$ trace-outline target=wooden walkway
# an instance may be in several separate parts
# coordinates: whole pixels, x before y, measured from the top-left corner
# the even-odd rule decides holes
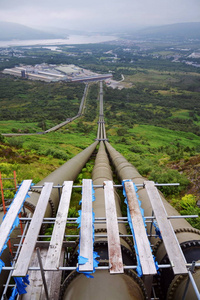
[[[42,263],[45,274],[47,285],[50,288],[52,282],[61,280],[61,275],[60,267],[62,267],[65,243],[64,238],[73,185],[73,181],[64,181],[62,188],[62,192],[58,209],[50,242],[41,251]],[[37,260],[36,249],[40,243],[38,237],[53,186],[53,182],[46,182],[43,187],[36,207],[18,257],[15,266],[12,276],[17,277],[24,277],[30,270],[30,266],[41,267]],[[154,182],[149,181],[145,181],[144,185],[150,200],[155,217],[158,224],[169,259],[173,268],[174,274],[187,274],[186,262],[167,215],[163,204]],[[132,182],[126,181],[124,184],[132,225],[134,232],[134,239],[138,250],[143,276],[150,279],[157,271],[144,224],[135,190]],[[79,256],[86,260],[78,264],[79,272],[93,272],[93,244],[94,238],[93,234],[92,189],[92,179],[83,179],[82,193],[80,239],[80,251]],[[109,268],[110,274],[119,274],[124,272],[123,258],[122,256],[115,202],[114,189],[112,181],[105,181],[104,184],[105,209],[107,229],[107,234],[109,261]],[[0,252],[3,247],[9,235],[10,231],[31,184],[31,180],[25,180],[20,188],[18,193],[0,227]],[[31,279],[33,283],[37,281],[42,282],[42,278],[38,275],[38,271],[30,271]],[[59,275],[55,278],[55,271],[59,271]],[[33,289],[29,287],[32,294]]]

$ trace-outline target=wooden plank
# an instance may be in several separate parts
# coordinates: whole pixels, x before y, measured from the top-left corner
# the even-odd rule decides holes
[[[109,256],[110,272],[111,274],[124,273],[122,257],[120,241],[119,235],[119,231],[117,217],[114,192],[113,182],[111,181],[104,181],[104,195],[105,199],[106,219],[107,224],[108,246],[108,252]]]
[[[133,184],[133,182],[126,182],[124,183],[125,187],[126,195],[133,227],[135,238],[139,255],[139,257],[142,269],[143,275],[154,275],[157,273],[149,242],[143,220],[136,194]]]
[[[12,203],[0,227],[0,252],[1,252],[12,228],[14,222],[17,216],[25,198],[28,192],[32,182],[32,180],[24,180],[17,194]]]
[[[58,300],[59,298],[61,284],[62,276],[62,271],[46,271],[45,274],[46,283],[48,288],[49,299],[54,300]],[[61,249],[59,265],[63,266],[64,257],[64,253],[65,253],[64,249]],[[43,286],[40,299],[42,299],[40,300],[46,299],[45,294],[44,286]]]
[[[92,217],[92,180],[90,179],[83,179],[82,194],[82,208],[81,215],[80,242],[80,251],[79,255],[82,257],[86,258],[89,260],[84,264],[79,264],[79,270],[82,271],[93,271],[93,238]]]
[[[21,250],[14,270],[12,275],[15,277],[22,276],[26,276],[28,269],[30,261],[37,239],[42,223],[43,219],[46,209],[51,192],[53,186],[53,182],[46,182],[42,190],[32,219],[26,236]]]
[[[71,195],[73,183],[73,181],[65,181],[63,185],[62,193],[55,222],[51,239],[49,247],[45,264],[44,269],[47,270],[51,269],[52,270],[57,270],[59,267],[60,256],[65,232],[66,224],[68,213]]]
[[[40,271],[33,271],[33,270],[28,272],[30,284],[26,286],[26,291],[27,293],[20,296],[22,300],[28,300],[32,299],[37,300],[42,300],[46,299],[43,284],[41,273]],[[60,299],[59,298],[60,287],[61,285],[62,271],[49,271],[45,272],[45,277],[48,289],[49,297],[49,299],[56,300]],[[39,266],[37,254],[36,250],[35,249],[31,258],[30,267],[37,267]],[[47,256],[47,252],[48,252],[47,248],[40,248],[40,253],[43,265],[44,265]],[[61,250],[60,264],[63,264],[62,263],[64,259],[64,250]]]
[[[181,248],[177,239],[172,226],[170,220],[167,219],[167,214],[165,208],[158,191],[156,187],[155,186],[153,181],[145,181],[144,184],[152,206],[153,211],[157,221],[167,253],[175,275],[182,274],[187,274],[188,272],[186,266],[186,261],[181,249]]]

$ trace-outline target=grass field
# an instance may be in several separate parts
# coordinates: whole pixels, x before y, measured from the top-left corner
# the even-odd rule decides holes
[[[180,82],[184,81],[189,84],[190,80],[198,80],[199,82],[200,74],[197,73],[185,72],[160,71],[156,70],[135,68],[132,67],[127,69],[133,72],[133,74],[131,75],[124,75],[125,78],[124,83],[127,84],[139,84],[144,83],[146,87],[155,85],[157,89],[162,88],[167,86],[171,94],[172,93],[177,93],[177,89],[175,88],[172,89],[170,86],[171,85],[179,84]],[[123,68],[120,68],[119,69],[122,73],[123,75]],[[158,92],[162,92],[162,89],[161,91]]]

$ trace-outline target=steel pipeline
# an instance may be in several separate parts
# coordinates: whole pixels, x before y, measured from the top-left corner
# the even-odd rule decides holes
[[[181,218],[182,219],[174,219],[170,221],[176,234],[178,240],[186,259],[188,263],[194,261],[200,260],[200,231],[193,228],[185,219]],[[106,148],[109,154],[111,160],[115,168],[117,175],[121,181],[126,179],[130,179],[136,184],[143,184],[146,179],[140,175],[136,168],[132,165],[117,151],[107,142],[105,142]],[[164,299],[166,295],[170,295],[170,299],[176,299],[176,293],[171,293],[171,290],[174,290],[174,286],[176,286],[176,291],[178,294],[182,293],[183,295],[185,285],[176,284],[176,279],[180,282],[180,277],[175,279],[173,273],[171,269],[161,269],[160,286],[163,293]],[[162,264],[168,260],[166,251],[162,240],[157,241],[155,238],[151,238],[151,243],[154,244],[154,251],[157,261]],[[139,187],[138,192],[139,198],[142,203],[142,207],[144,210],[145,216],[152,216],[152,208],[146,191],[143,187]],[[179,215],[177,211],[169,204],[161,193],[160,195],[167,213],[167,214],[171,216],[175,216]],[[188,292],[185,299],[191,300],[194,294]],[[200,276],[196,276],[196,283],[200,288]],[[150,231],[150,226],[147,226],[147,230]],[[169,285],[173,279],[174,280],[173,284]],[[195,272],[199,273],[200,271],[198,270]],[[175,295],[174,297],[171,295]]]
[[[42,186],[46,182],[53,182],[55,186],[59,185],[62,187],[63,182],[69,180],[74,181],[85,165],[96,148],[98,140],[91,145],[71,159],[67,161],[64,165],[57,169],[37,184],[38,186]],[[57,189],[52,189],[52,191],[45,215],[45,217],[51,217],[57,209],[59,201],[59,194]],[[29,197],[25,204],[27,210],[33,212],[37,204],[39,197],[40,193],[40,189],[33,189],[33,190],[30,194],[30,199]],[[3,291],[3,285],[6,281],[8,276],[8,272],[3,270],[0,276],[0,296]],[[10,255],[7,247],[0,258],[9,266],[10,260]],[[11,242],[14,241],[16,242],[16,238],[17,234],[15,229],[11,235]],[[3,217],[3,212],[0,212],[0,224]]]
[[[115,299],[134,300],[146,299],[146,292],[142,280],[131,270],[123,274],[111,275],[106,270],[97,270],[94,274],[94,279],[88,279],[83,274],[79,275],[75,272],[70,273],[63,283],[63,287],[61,293],[61,299],[67,300],[68,299],[73,300],[80,299],[78,300],[93,299],[106,299],[113,300]],[[96,185],[103,185],[104,181],[113,180],[112,176],[112,172],[103,142],[100,142],[99,150],[96,157],[95,164],[92,174],[93,184]],[[104,192],[103,188],[95,188],[95,201],[93,202],[93,206],[95,217],[105,217],[105,207]],[[95,237],[94,250],[98,251],[100,264],[108,264],[108,253],[107,238]],[[135,259],[131,250],[130,246],[125,239],[120,239],[124,264],[125,263],[135,263]],[[97,235],[106,232],[106,224],[95,224],[95,234]],[[121,216],[120,199],[117,193],[115,191],[115,200],[117,213],[118,217]],[[119,229],[120,233],[125,234],[127,233],[124,224],[119,224]]]

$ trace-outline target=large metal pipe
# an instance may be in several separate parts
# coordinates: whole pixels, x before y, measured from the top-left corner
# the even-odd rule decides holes
[[[200,231],[192,227],[185,219],[181,218],[182,219],[174,219],[170,221],[176,234],[178,240],[181,246],[187,262],[197,261],[200,260]],[[105,142],[108,153],[115,168],[117,174],[121,181],[126,179],[130,179],[136,184],[143,184],[145,178],[140,175],[136,168],[132,165],[117,151],[107,142]],[[169,290],[174,289],[174,284],[169,287],[171,282],[174,277],[173,273],[171,269],[161,269],[160,284],[161,288],[163,292],[165,298],[167,294],[172,295]],[[161,264],[167,262],[168,259],[166,251],[162,240],[157,241],[156,239],[152,238],[150,243],[154,244],[154,252],[156,256],[156,260]],[[137,192],[142,203],[142,207],[146,216],[152,216],[152,208],[146,191],[143,187],[139,187]],[[169,204],[161,193],[160,195],[167,213],[167,214],[171,216],[176,216],[180,214]],[[191,295],[192,294],[188,293],[185,299],[192,300]],[[200,282],[199,278],[200,276],[196,276],[198,286],[200,286]],[[177,286],[177,290],[181,285]],[[150,230],[150,225],[147,229]],[[168,298],[171,299],[178,299],[176,298]],[[196,272],[200,272],[199,270]],[[180,280],[180,278],[176,280]]]
[[[110,275],[107,271],[103,270],[99,270],[94,273],[94,278],[87,278],[82,274],[77,274],[77,272],[71,273],[66,279],[63,285],[63,293],[60,299],[71,300],[94,300],[92,299],[99,300],[105,299],[108,300],[136,300],[147,299],[146,296],[144,286],[141,279],[133,272],[129,271],[119,275]]]
[[[104,181],[109,180],[113,181],[112,171],[109,162],[105,149],[103,142],[101,140],[99,149],[96,157],[95,164],[92,174],[93,184],[96,185],[103,185]],[[95,188],[95,199],[96,199],[93,204],[93,207],[95,214],[96,217],[105,217],[105,209],[104,190],[101,188]],[[120,207],[121,201],[119,196],[115,190],[115,200],[118,218],[122,216]],[[123,234],[127,234],[124,224],[119,224],[119,231]],[[106,228],[106,224],[97,224],[96,226],[95,224],[95,229],[102,228]]]
[[[95,142],[68,161],[45,178],[38,183],[37,186],[41,186],[46,182],[53,182],[55,186],[59,185],[62,186],[63,182],[69,180],[70,180],[74,181],[96,148],[98,141],[95,141]],[[45,217],[49,217],[52,216],[52,210],[56,211],[58,206],[59,200],[59,195],[57,189],[53,189],[50,197],[51,201],[47,208],[45,215]],[[40,189],[34,189],[33,187],[33,191],[28,201],[31,205],[36,206],[39,197]]]
[[[37,182],[37,186],[43,186],[44,182],[53,182],[55,186],[62,185],[64,181],[70,180],[74,181],[84,166],[87,162],[94,151],[98,143],[98,140],[91,145],[71,159],[64,164],[38,183]],[[57,209],[59,201],[59,194],[57,189],[53,189],[50,197],[50,201],[48,205],[46,210],[45,217],[51,217]],[[30,198],[26,201],[26,209],[30,209],[32,213],[33,212],[37,204],[39,197],[40,193],[40,189],[38,188],[33,190],[30,194]],[[3,285],[6,281],[8,276],[8,272],[4,271],[0,274],[0,295],[3,291]],[[7,249],[4,252],[0,258],[9,266],[10,260],[10,255],[7,247]],[[16,242],[16,230],[11,235],[11,241]],[[0,222],[3,217],[3,211],[0,214]]]
[[[129,300],[138,299],[136,300],[146,299],[146,292],[142,280],[131,270],[122,274],[114,275],[110,275],[108,271],[102,270],[97,270],[94,274],[94,278],[92,279],[85,278],[85,276],[73,272],[68,275],[63,284],[63,288],[61,294],[61,299],[69,300],[107,299],[112,300],[120,299]],[[112,172],[103,142],[100,142],[99,150],[96,157],[95,164],[92,174],[93,184],[96,185],[103,185],[104,181],[113,180],[112,176]],[[95,224],[95,232],[97,237],[95,237],[94,250],[98,251],[100,264],[108,263],[108,253],[107,238],[100,237],[98,238],[98,234],[106,233],[106,224]],[[95,201],[93,202],[93,206],[95,217],[105,217],[105,206],[104,191],[102,187],[100,188],[95,188]],[[135,257],[133,260],[133,255],[130,247],[126,240],[120,239],[121,243],[123,259],[123,262],[128,264],[135,263]],[[117,214],[119,218],[121,216],[120,199],[117,193],[115,191],[115,199]],[[119,230],[121,234],[127,234],[124,224],[119,224]],[[129,253],[129,258],[127,253]]]
[[[84,92],[80,105],[78,113],[79,116],[83,114],[84,110],[84,106],[85,100],[87,94],[88,86],[88,82],[85,87]]]

